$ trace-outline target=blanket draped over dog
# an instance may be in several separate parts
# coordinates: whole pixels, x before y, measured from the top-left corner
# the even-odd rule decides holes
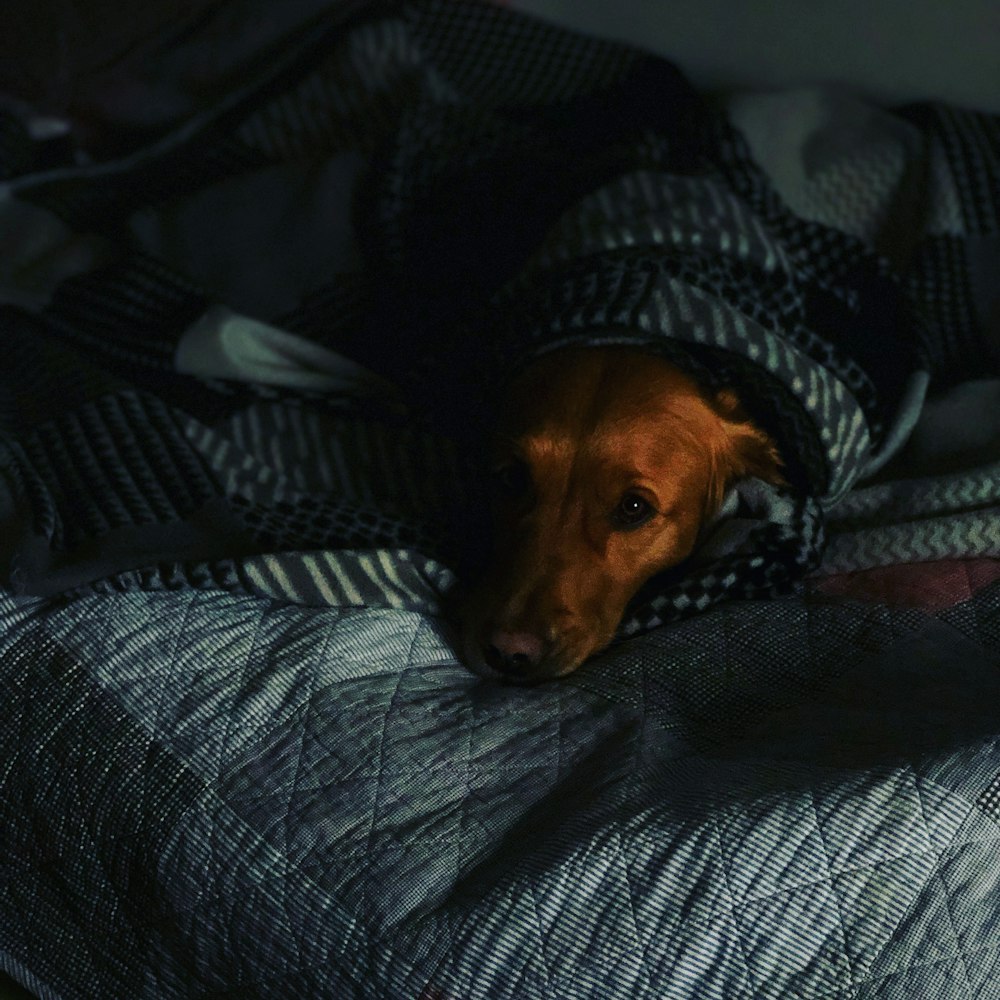
[[[737,386],[751,415],[779,441],[791,487],[783,492],[746,482],[733,492],[706,547],[690,565],[650,582],[621,627],[630,634],[728,598],[774,593],[820,564],[826,518],[858,480],[884,465],[918,417],[930,378],[944,385],[997,366],[998,265],[1000,261],[1000,122],[986,115],[927,105],[882,113],[849,98],[814,91],[709,102],[696,94],[673,65],[626,47],[573,35],[506,11],[465,3],[348,4],[215,106],[105,163],[41,163],[41,152],[12,119],[3,133],[4,262],[0,344],[0,566],[11,589],[29,595],[195,586],[270,594],[308,604],[436,607],[483,530],[481,472],[475,451],[504,380],[531,356],[566,343],[638,342],[671,358],[711,385]],[[247,280],[240,302],[217,279],[204,234],[178,254],[176,235],[213,193],[283,167],[326,173],[336,194],[316,210],[340,221],[334,237],[288,246],[249,237],[241,247]],[[917,490],[908,500],[938,533],[903,540],[927,556],[998,553],[978,517],[998,500],[995,475],[956,479],[944,507]],[[887,514],[900,497],[882,495],[841,518],[846,533]],[[269,268],[293,276],[283,297],[266,293]],[[249,199],[238,208],[250,233],[260,205]]]

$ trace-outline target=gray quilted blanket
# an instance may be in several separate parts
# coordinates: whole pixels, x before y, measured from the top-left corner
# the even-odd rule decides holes
[[[971,454],[946,441],[947,468],[916,471],[906,437],[938,417],[932,393],[998,370],[999,125],[989,116],[932,106],[889,112],[819,91],[704,101],[672,66],[633,50],[572,35],[501,9],[431,2],[337,6],[281,45],[215,103],[97,163],[75,158],[3,112],[0,148],[0,965],[41,997],[622,998],[986,998],[1000,994],[1000,476],[995,435]],[[477,452],[501,378],[527,356],[571,340],[649,344],[708,380],[737,381],[782,445],[792,485],[782,492],[744,483],[697,560],[640,595],[615,645],[564,683],[519,691],[473,677],[456,658],[447,609],[488,533]]]
[[[1000,988],[1000,584],[995,580],[967,602],[937,614],[832,598],[738,603],[631,640],[564,683],[526,691],[485,684],[462,669],[438,620],[405,610],[308,608],[215,591],[93,595],[66,602],[5,599],[3,611],[1,963],[44,997],[297,997],[489,1000],[536,998],[991,998]]]

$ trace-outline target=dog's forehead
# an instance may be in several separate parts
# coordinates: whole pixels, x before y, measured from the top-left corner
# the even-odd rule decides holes
[[[528,458],[577,460],[585,458],[608,464],[623,456],[647,462],[661,461],[674,453],[700,449],[697,423],[680,409],[666,405],[652,405],[640,410],[615,400],[600,407],[540,407],[539,412],[525,411],[508,422],[503,436]]]
[[[539,486],[569,481],[605,483],[610,490],[629,480],[646,479],[688,483],[705,472],[706,452],[705,404],[691,378],[654,358],[616,351],[565,351],[546,356],[513,385],[504,405],[498,443],[500,452],[512,451],[531,465]]]
[[[602,427],[599,432],[581,436],[570,429],[552,427],[524,434],[513,442],[515,452],[531,467],[536,487],[540,491],[590,487],[599,492],[620,490],[637,483],[643,483],[665,494],[689,488],[708,472],[709,459],[694,437],[688,434],[676,434],[653,422],[624,421],[619,424]]]
[[[573,385],[562,382],[554,385],[536,384],[534,392],[525,392],[507,402],[500,425],[507,437],[532,439],[572,448],[601,437],[611,440],[648,439],[668,430],[669,424],[684,420],[683,412],[668,397],[645,390],[642,394],[631,394],[606,385],[601,393],[590,391],[590,385],[580,386],[578,391]]]

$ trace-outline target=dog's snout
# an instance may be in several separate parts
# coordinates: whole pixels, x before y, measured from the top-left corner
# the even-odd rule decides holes
[[[539,665],[544,656],[545,644],[541,637],[526,631],[509,631],[497,629],[490,634],[485,644],[484,653],[486,661],[490,667],[512,678],[523,678]]]

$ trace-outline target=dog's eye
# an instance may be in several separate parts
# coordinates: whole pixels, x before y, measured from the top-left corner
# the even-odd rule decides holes
[[[494,472],[494,476],[497,486],[505,493],[512,496],[516,496],[524,493],[530,485],[531,480],[529,468],[526,463],[518,459],[512,459],[498,467]]]
[[[655,513],[653,506],[643,497],[637,493],[629,492],[622,497],[612,515],[612,519],[615,525],[620,528],[634,528],[646,523]]]

